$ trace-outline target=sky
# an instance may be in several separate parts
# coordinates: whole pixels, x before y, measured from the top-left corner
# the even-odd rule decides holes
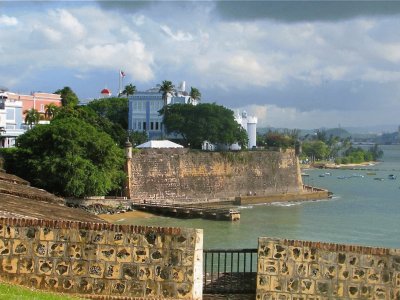
[[[308,129],[326,127],[372,127],[396,129],[400,122],[400,1],[158,1],[0,1],[0,85],[14,92],[29,94],[34,91],[51,92],[69,85],[83,101],[100,97],[100,91],[106,86],[116,95],[119,87],[119,70],[125,71],[124,85],[132,83],[141,91],[151,88],[165,80],[170,80],[177,86],[184,80],[188,91],[192,87],[198,88],[202,94],[202,101],[223,105],[237,112],[245,110],[250,114],[258,117],[258,128],[267,126]]]

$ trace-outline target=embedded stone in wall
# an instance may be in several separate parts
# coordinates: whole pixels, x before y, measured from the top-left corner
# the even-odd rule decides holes
[[[136,226],[39,220],[27,219],[9,219],[0,217],[0,279],[26,286],[58,292],[106,297],[113,295],[119,295],[124,298],[137,297],[153,297],[159,299],[186,299],[201,300],[202,268],[202,255],[198,254],[202,247],[202,230],[171,228],[159,228]]]
[[[260,238],[258,252],[257,299],[362,299],[398,299],[400,288],[400,277],[398,267],[400,249],[377,248],[302,241],[296,241],[265,238]]]

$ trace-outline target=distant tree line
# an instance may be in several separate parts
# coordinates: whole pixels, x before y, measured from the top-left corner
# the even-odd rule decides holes
[[[310,161],[331,160],[338,164],[357,163],[368,161],[375,161],[382,157],[383,151],[376,145],[368,149],[364,149],[360,147],[353,147],[351,141],[351,137],[341,138],[334,135],[327,135],[325,131],[321,130],[316,131],[314,135],[307,135],[303,137],[300,137],[299,130],[286,130],[282,132],[275,130],[271,130],[263,134],[258,136],[257,143],[259,146],[270,147],[278,147],[284,149],[289,148],[293,148],[301,144],[302,153],[301,154],[301,159]]]

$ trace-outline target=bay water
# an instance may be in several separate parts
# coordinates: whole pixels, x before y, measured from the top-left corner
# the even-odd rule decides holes
[[[383,161],[373,166],[368,166],[358,170],[326,170],[314,169],[305,171],[309,176],[303,178],[304,183],[327,189],[333,193],[333,199],[315,201],[253,205],[239,207],[241,218],[239,222],[218,221],[198,219],[177,219],[168,217],[154,216],[143,218],[124,219],[122,215],[120,220],[115,223],[153,226],[203,228],[204,232],[204,248],[257,248],[257,237],[269,237],[354,244],[381,247],[400,248],[400,145],[380,146],[384,151]],[[397,180],[391,180],[387,177],[391,174],[397,176]]]

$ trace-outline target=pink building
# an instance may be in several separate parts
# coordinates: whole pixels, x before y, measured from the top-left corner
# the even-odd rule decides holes
[[[57,94],[43,93],[39,92],[35,92],[30,95],[25,95],[13,93],[8,93],[8,97],[10,100],[21,101],[22,103],[22,109],[24,117],[25,115],[25,111],[33,108],[40,112],[44,114],[46,109],[46,105],[52,103],[57,106],[61,106],[61,96]]]

